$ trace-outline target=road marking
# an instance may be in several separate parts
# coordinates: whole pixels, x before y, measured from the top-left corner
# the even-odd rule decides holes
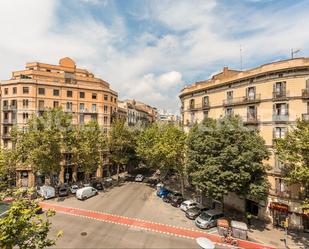
[[[181,227],[177,227],[164,224],[157,223],[151,222],[144,220],[132,218],[100,212],[70,207],[67,207],[44,202],[39,203],[43,209],[52,209],[60,213],[81,217],[87,218],[95,220],[100,221],[132,227],[133,226],[139,229],[147,230],[158,233],[176,236],[182,238],[195,239],[199,237],[205,237],[218,244],[222,244],[220,236],[200,231],[185,228]],[[275,247],[265,245],[248,241],[238,240],[238,244],[240,248],[261,249],[275,249]],[[225,247],[230,245],[224,244]]]

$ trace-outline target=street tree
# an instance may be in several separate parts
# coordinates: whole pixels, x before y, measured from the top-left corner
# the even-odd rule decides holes
[[[9,209],[6,215],[0,219],[0,248],[11,249],[17,247],[23,249],[41,249],[55,245],[57,239],[50,239],[49,234],[51,227],[51,223],[49,219],[51,217],[56,213],[50,210],[45,212],[45,215],[38,214],[40,210],[38,202],[24,197],[25,193],[20,191],[14,194],[15,200],[11,204]],[[60,237],[62,234],[61,230],[55,237]]]
[[[153,124],[144,130],[141,134],[138,139],[137,148],[137,152],[142,159],[144,160],[146,165],[154,169],[166,170],[175,171],[180,180],[181,190],[184,193],[185,162],[186,142],[186,134],[178,127],[174,125],[163,125]]]
[[[18,163],[22,165],[31,165],[33,171],[38,172],[49,177],[51,180],[54,174],[59,174],[61,167],[61,162],[63,158],[62,150],[63,146],[63,137],[66,132],[71,129],[71,115],[68,114],[57,108],[46,111],[40,116],[35,115],[28,121],[26,129],[22,131],[15,129],[12,132],[13,141],[16,145],[16,151],[18,155]]]
[[[188,171],[194,185],[209,197],[222,201],[224,196],[231,192],[243,197],[249,197],[258,201],[266,198],[269,188],[269,184],[267,180],[266,168],[263,163],[269,156],[269,152],[262,137],[256,131],[247,129],[238,117],[226,117],[216,121],[212,119],[206,119],[200,124],[196,124],[189,133],[187,142],[188,148]]]
[[[110,161],[116,166],[117,176],[117,180],[119,180],[120,167],[126,166],[130,161],[135,152],[136,137],[134,137],[134,133],[132,131],[123,120],[118,119],[113,122],[112,127],[109,134],[108,141],[108,147],[110,154]]]
[[[309,189],[309,121],[298,119],[295,127],[291,127],[290,131],[286,134],[285,138],[276,139],[275,148],[280,160],[284,163],[283,172],[285,181],[290,184],[302,184],[305,189]],[[305,202],[309,203],[308,198]]]
[[[15,150],[3,148],[0,152],[0,191],[8,188],[13,185],[16,179],[16,172],[17,158],[17,154]]]

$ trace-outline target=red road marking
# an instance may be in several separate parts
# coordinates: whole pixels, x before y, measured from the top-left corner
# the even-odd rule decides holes
[[[113,215],[105,213],[96,212],[88,210],[84,210],[76,208],[68,207],[42,202],[40,204],[42,208],[47,209],[51,209],[63,213],[76,215],[84,217],[97,219],[103,221],[112,222],[117,223],[123,225],[134,226],[143,229],[148,229],[156,232],[167,233],[178,236],[183,236],[194,239],[200,237],[205,237],[216,243],[221,243],[221,237],[217,235],[205,233],[206,232],[195,231],[188,229],[179,227],[175,227],[163,224],[154,223],[147,221],[138,220],[136,219]],[[238,240],[238,246],[243,248],[250,249],[275,249],[275,247],[270,246],[243,240]]]

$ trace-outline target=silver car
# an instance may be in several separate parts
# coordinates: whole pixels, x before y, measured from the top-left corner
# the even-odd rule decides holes
[[[207,229],[213,227],[215,227],[217,224],[217,220],[224,216],[223,215],[222,211],[213,209],[211,210],[205,211],[200,214],[196,219],[195,222],[196,226],[203,229]]]

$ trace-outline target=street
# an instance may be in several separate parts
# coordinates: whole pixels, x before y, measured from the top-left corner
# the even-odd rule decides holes
[[[216,227],[206,231],[196,228],[193,221],[187,219],[181,210],[173,207],[169,204],[165,203],[155,195],[155,190],[145,184],[129,182],[113,188],[85,201],[79,201],[73,196],[60,200],[56,198],[44,202],[42,205],[47,208],[54,208],[57,212],[56,216],[51,219],[53,225],[51,234],[56,234],[60,229],[65,234],[57,241],[56,248],[199,248],[195,242],[194,238],[207,235],[212,239],[216,239]],[[229,248],[226,246],[217,244],[217,248]]]

